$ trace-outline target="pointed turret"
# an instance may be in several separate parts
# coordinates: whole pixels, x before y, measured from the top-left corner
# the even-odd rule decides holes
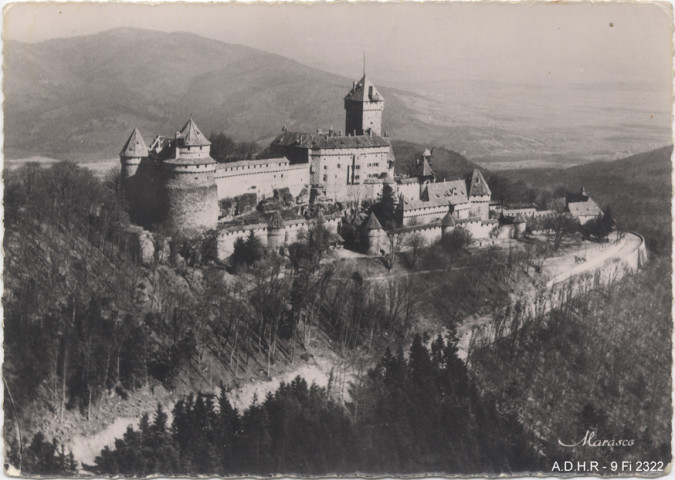
[[[282,217],[279,211],[277,211],[279,210],[275,211],[270,220],[268,223],[268,229],[273,230],[277,230],[284,229],[285,225]]]
[[[477,217],[483,220],[489,219],[489,203],[491,196],[491,192],[479,169],[474,169],[471,175],[467,177],[466,181],[468,196],[468,198],[470,205],[469,215],[473,217]]]
[[[378,220],[375,214],[371,212],[364,226],[365,229],[369,231],[374,230],[382,230],[383,228],[379,221]]]
[[[486,182],[481,173],[479,169],[474,169],[471,176],[469,190],[469,197],[478,196],[491,195],[491,192]]]
[[[124,146],[120,153],[120,157],[133,158],[142,158],[148,156],[148,150],[146,145],[142,137],[138,128],[134,128],[134,129]]]
[[[515,239],[523,238],[525,236],[527,229],[527,222],[522,214],[518,214],[513,221],[514,225],[514,229],[513,234]]]
[[[126,185],[128,179],[135,175],[142,160],[149,155],[147,147],[137,127],[134,129],[120,153],[121,173],[122,182]]]
[[[200,130],[195,123],[191,117],[189,120],[181,130],[180,133],[180,137],[182,137],[184,146],[208,146],[212,144],[204,135]]]
[[[441,221],[441,226],[444,228],[450,227],[454,227],[456,225],[454,217],[453,217],[451,212],[448,212],[443,218]]]
[[[380,251],[380,244],[384,235],[384,231],[380,223],[374,213],[371,212],[367,220],[364,225],[364,231],[367,237],[367,253],[371,255],[377,255]]]
[[[319,224],[325,224],[326,222],[326,220],[322,210],[320,208],[316,216],[316,223]]]
[[[279,211],[276,211],[272,216],[268,224],[267,243],[268,248],[272,250],[277,250],[285,245],[285,224]]]
[[[384,106],[384,99],[364,73],[363,77],[359,81],[354,83],[352,88],[344,98],[344,107],[346,111],[346,135],[362,135],[373,134],[378,136],[382,136],[382,114]]]
[[[368,79],[365,74],[357,83],[355,83],[349,93],[345,96],[345,100],[348,100],[362,102],[384,102],[384,99],[378,91],[372,82]]]
[[[421,183],[428,180],[433,182],[435,178],[435,175],[430,165],[427,157],[423,156],[420,163],[417,166],[414,171],[414,176],[418,177]]]

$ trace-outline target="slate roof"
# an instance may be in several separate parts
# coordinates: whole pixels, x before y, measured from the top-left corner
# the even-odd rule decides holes
[[[568,208],[571,214],[576,217],[581,216],[598,216],[602,214],[602,212],[598,205],[589,197],[587,201],[583,202],[573,202],[568,204]]]
[[[120,153],[120,156],[131,157],[148,157],[148,150],[146,145],[138,129],[139,128],[135,128],[128,139]]]
[[[172,147],[171,138],[158,135],[153,139],[150,145],[149,150],[157,154],[167,151],[165,149]]]
[[[476,196],[491,195],[491,192],[486,182],[481,173],[478,169],[474,169],[471,175],[469,196]]]
[[[423,194],[426,201],[430,204],[449,204],[456,205],[469,202],[468,201],[466,190],[466,183],[462,180],[453,180],[455,181],[437,182],[427,184]]]
[[[443,218],[441,221],[441,225],[445,227],[450,226],[455,226],[455,220],[450,212],[448,212]]]
[[[189,120],[181,130],[180,132],[180,136],[183,140],[183,144],[186,146],[206,146],[211,145],[211,143],[198,128],[191,117]]]
[[[285,228],[285,224],[281,215],[279,211],[277,210],[272,216],[268,224],[268,228],[271,229],[277,229],[277,230]]]
[[[418,177],[435,177],[434,173],[430,166],[426,157],[424,157],[421,163],[415,167],[414,175]]]
[[[280,146],[319,149],[365,148],[376,147],[389,147],[390,143],[389,139],[375,135],[343,136],[324,134],[311,134],[298,132],[285,131],[273,140],[272,146]]]
[[[567,203],[585,202],[590,198],[587,193],[586,193],[583,189],[581,193],[570,193],[566,194],[565,199]]]
[[[384,101],[384,99],[377,90],[372,82],[364,75],[352,88],[349,93],[345,96],[345,100],[364,102],[377,102]]]
[[[366,230],[381,230],[382,226],[378,220],[374,213],[371,212],[364,226]]]

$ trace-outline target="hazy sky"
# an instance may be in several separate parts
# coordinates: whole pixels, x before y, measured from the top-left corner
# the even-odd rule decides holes
[[[89,34],[120,26],[136,27],[167,31],[187,31],[226,42],[243,44],[292,58],[309,65],[350,77],[360,74],[363,50],[367,56],[368,73],[374,78],[389,79],[388,84],[428,84],[456,79],[469,79],[532,83],[632,81],[650,80],[666,86],[671,84],[672,39],[670,6],[666,3],[501,4],[468,2],[464,3],[333,4],[297,5],[293,4],[261,5],[166,4],[159,6],[132,4],[16,4],[9,9],[5,19],[5,38],[28,42],[39,42],[50,38]]]

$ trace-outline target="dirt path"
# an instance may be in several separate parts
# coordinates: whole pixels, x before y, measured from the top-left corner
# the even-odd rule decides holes
[[[596,249],[589,251],[582,249],[565,255],[556,259],[555,266],[551,265],[544,265],[544,270],[548,270],[554,277],[546,284],[549,289],[555,284],[560,283],[571,277],[596,270],[613,258],[622,259],[636,250],[640,247],[642,241],[638,236],[631,233],[626,233],[624,237],[620,239],[616,237],[609,239],[615,242],[603,249]],[[582,263],[577,263],[574,257],[579,257],[583,253],[586,260]]]

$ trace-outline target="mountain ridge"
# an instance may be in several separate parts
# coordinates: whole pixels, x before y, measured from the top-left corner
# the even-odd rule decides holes
[[[187,32],[169,33],[138,29],[118,28],[95,34],[30,44],[12,41],[5,45],[6,70],[5,93],[5,154],[9,157],[41,155],[59,158],[113,157],[132,128],[137,126],[146,134],[168,134],[192,114],[204,132],[224,132],[243,140],[269,141],[284,126],[308,132],[334,125],[338,130],[344,123],[342,99],[351,86],[351,80],[303,65],[297,61],[244,46],[220,42]],[[384,114],[386,126],[402,131],[402,123],[422,124],[412,120],[414,114],[396,96],[413,94],[382,86],[387,103]]]

